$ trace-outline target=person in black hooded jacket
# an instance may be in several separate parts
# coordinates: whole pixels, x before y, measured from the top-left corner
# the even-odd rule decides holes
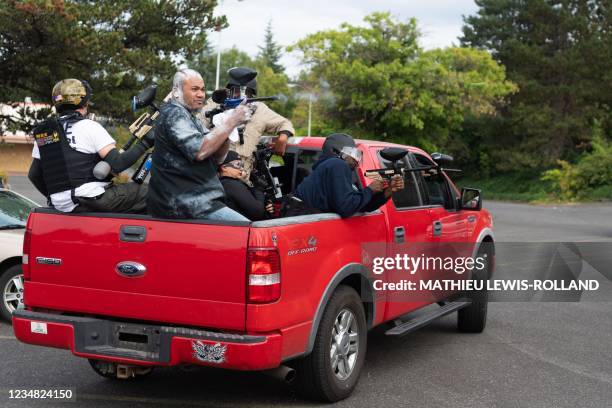
[[[404,188],[404,182],[400,175],[395,177],[386,188],[381,180],[375,180],[362,190],[353,181],[353,174],[361,159],[361,153],[355,144],[351,136],[337,132],[327,137],[323,147],[323,154],[313,166],[313,171],[296,189],[295,196],[308,206],[323,212],[336,212],[343,218],[349,217],[358,212],[372,212],[387,202],[393,192]]]
[[[263,192],[250,186],[243,182],[244,173],[244,164],[237,152],[230,150],[224,160],[219,166],[219,178],[225,191],[224,201],[227,206],[253,221],[267,219],[274,210],[271,203],[266,204]]]

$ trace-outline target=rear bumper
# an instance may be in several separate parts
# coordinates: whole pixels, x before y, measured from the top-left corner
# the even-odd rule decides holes
[[[92,318],[60,315],[22,310],[17,310],[13,315],[13,329],[17,338],[24,343],[70,350],[75,355],[80,357],[110,361],[122,364],[134,364],[148,366],[171,366],[183,364],[194,364],[241,370],[262,370],[276,367],[281,364],[282,338],[280,334],[252,335],[243,335],[222,333],[186,328],[132,323]]]

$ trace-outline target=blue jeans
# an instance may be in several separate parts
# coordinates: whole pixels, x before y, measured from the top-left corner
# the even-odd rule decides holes
[[[206,218],[207,219],[225,221],[243,221],[250,222],[250,220],[239,213],[228,207],[223,207],[207,215]]]

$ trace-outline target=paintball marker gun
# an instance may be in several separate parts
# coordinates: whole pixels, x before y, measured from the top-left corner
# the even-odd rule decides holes
[[[128,141],[120,149],[121,153],[127,150],[138,140],[147,134],[154,126],[156,121],[159,116],[159,108],[154,102],[156,95],[157,85],[153,84],[142,91],[137,95],[132,98],[131,105],[133,111],[150,106],[153,112],[145,112],[136,120],[129,127],[131,135]],[[132,179],[139,184],[144,180],[150,168],[150,159],[151,153],[147,153],[137,171],[134,175]],[[111,169],[109,164],[104,161],[100,161],[95,167],[93,171],[95,177],[101,180],[105,179],[110,173]],[[165,103],[169,98],[170,94],[164,100]],[[144,167],[146,170],[142,175]]]
[[[250,177],[251,182],[253,183],[254,187],[264,192],[265,200],[267,202],[274,202],[278,200],[282,197],[281,187],[277,178],[272,176],[269,167],[269,161],[274,152],[273,148],[269,146],[271,137],[262,137],[255,150],[253,153],[253,165]]]
[[[451,162],[454,160],[451,156],[438,153],[433,153],[432,158],[436,164],[425,166],[410,167],[400,164],[400,161],[407,155],[408,151],[401,148],[390,147],[382,150],[380,154],[383,159],[392,163],[391,167],[382,169],[375,169],[365,171],[364,175],[369,178],[374,178],[379,177],[388,182],[393,176],[398,175],[405,177],[405,174],[409,172],[422,171],[427,171],[434,174],[438,174],[442,171],[449,172],[458,172],[462,171],[458,169],[442,168],[442,164]]]
[[[138,119],[129,126],[131,137],[122,148],[123,151],[127,150],[136,140],[141,138],[149,132],[153,127],[155,121],[159,115],[159,107],[153,102],[156,96],[157,86],[155,84],[148,87],[132,98],[131,107],[134,112],[145,107],[150,106],[153,112],[152,113],[146,112],[141,115]]]
[[[229,90],[225,89],[219,89],[214,91],[211,97],[214,102],[220,105],[220,107],[215,109],[210,110],[205,112],[205,116],[209,118],[213,117],[213,116],[226,110],[235,108],[246,99],[247,104],[255,102],[264,101],[270,101],[279,100],[278,96],[263,97],[247,98],[233,98],[233,99],[229,97]]]
[[[227,110],[235,108],[243,102],[250,104],[254,102],[272,101],[281,99],[277,96],[247,98],[247,87],[256,88],[255,79],[258,73],[250,68],[234,67],[227,71],[230,77],[230,85],[232,85],[232,90],[228,89],[219,89],[214,91],[211,97],[213,101],[220,106],[216,108],[205,112],[205,116],[213,121],[214,116]],[[244,144],[243,139],[244,125],[238,126],[239,143]],[[253,114],[257,106],[249,105]],[[236,92],[238,88],[240,92]]]
[[[150,105],[154,113],[144,112],[129,128],[133,138],[135,136],[139,139],[152,130],[160,114],[158,106],[154,102],[157,86],[152,85],[137,95],[133,97],[132,104],[132,108],[134,111]],[[152,152],[147,152],[137,170],[132,177],[133,181],[138,184],[142,184],[146,178],[150,171],[152,163]],[[170,92],[163,100],[164,103],[168,101],[172,95]]]

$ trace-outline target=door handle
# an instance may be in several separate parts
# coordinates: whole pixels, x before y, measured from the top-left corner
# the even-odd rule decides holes
[[[436,236],[440,236],[442,233],[442,225],[441,221],[437,221],[433,222],[433,235]]]
[[[394,242],[397,243],[404,243],[405,241],[405,229],[403,226],[399,226],[394,228]]]
[[[145,227],[141,226],[134,226],[122,225],[120,229],[120,240],[126,242],[144,242],[146,239],[146,231]]]

